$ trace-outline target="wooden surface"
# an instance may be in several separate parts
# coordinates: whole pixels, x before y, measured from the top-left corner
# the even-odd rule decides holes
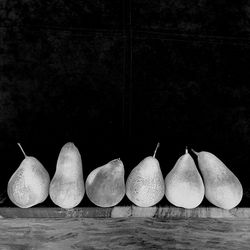
[[[248,208],[233,209],[228,211],[212,207],[210,208],[198,208],[190,210],[181,209],[173,207],[155,208],[117,207],[116,210],[131,210],[131,214],[118,218],[121,214],[115,218],[114,209],[88,208],[78,208],[71,210],[65,210],[57,208],[33,208],[29,209],[9,208],[0,208],[0,213],[2,217],[0,220],[0,249],[26,249],[37,249],[41,250],[50,249],[130,249],[250,249],[250,213]],[[15,218],[14,214],[18,215],[22,218]],[[92,217],[98,215],[96,219]],[[45,217],[47,211],[47,217]]]

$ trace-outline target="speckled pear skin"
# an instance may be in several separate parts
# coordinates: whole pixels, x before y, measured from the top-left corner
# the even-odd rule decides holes
[[[76,207],[80,203],[84,196],[85,192],[81,156],[76,146],[71,142],[67,142],[62,148],[59,154],[56,167],[56,171],[52,180],[50,184],[49,193],[51,200],[58,206],[66,209],[70,209]]]
[[[48,196],[49,190],[50,179],[49,175],[47,171],[39,161],[35,158],[30,156],[26,156],[24,160],[23,160],[18,168],[13,174],[10,179],[7,186],[7,193],[10,200],[17,206],[21,208],[28,208],[43,202]]]
[[[204,186],[203,181],[193,159],[187,151],[186,153],[179,158],[171,171],[167,175],[165,179],[166,190],[165,193],[167,200],[175,206],[190,209],[197,207],[202,201],[204,197]]]
[[[158,160],[150,155],[140,162],[130,173],[127,179],[126,184],[126,194],[130,201],[131,201],[136,205],[140,207],[148,207],[153,206],[159,202],[164,196],[165,190],[165,185],[163,177]]]
[[[93,170],[88,176],[85,183],[86,193],[91,202],[98,206],[103,207],[111,207],[117,205],[123,198],[125,194],[124,166],[120,159],[115,159],[104,165]]]
[[[241,184],[239,180],[233,173],[221,160],[211,153],[205,151],[201,151],[203,152],[196,153],[198,157],[198,164],[204,181],[205,189],[205,196],[209,202],[218,207],[226,209],[231,209],[237,206],[240,202],[242,198],[243,194],[243,189]]]

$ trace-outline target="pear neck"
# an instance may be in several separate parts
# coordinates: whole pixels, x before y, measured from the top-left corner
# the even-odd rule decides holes
[[[75,179],[76,177],[77,176],[82,175],[82,165],[78,166],[79,162],[76,162],[72,163],[66,163],[57,165],[56,171],[58,175],[59,173],[68,179],[72,179],[71,178]]]

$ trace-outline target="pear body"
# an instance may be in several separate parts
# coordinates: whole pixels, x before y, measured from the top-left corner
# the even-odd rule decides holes
[[[19,207],[24,208],[28,208],[43,202],[47,198],[49,191],[50,178],[48,172],[38,160],[34,157],[26,156],[24,160],[23,160],[18,168],[13,174],[10,179],[7,186],[7,192],[8,196],[13,203]]]
[[[124,168],[122,161],[118,159],[115,159],[104,165],[93,170],[87,177],[85,185],[86,189],[86,193],[91,202],[98,206],[103,207],[109,207],[117,205],[121,201],[125,194]]]
[[[156,204],[163,198],[165,191],[165,186],[163,177],[158,160],[156,158],[149,156],[140,162],[130,173],[127,179],[126,184],[126,194],[129,199],[136,205],[142,207],[148,207],[152,206]]]
[[[51,200],[58,206],[63,208],[68,209],[72,208],[76,206],[80,203],[84,196],[85,191],[83,175],[82,167],[82,163],[81,156],[76,146],[73,143],[69,142],[62,147],[57,160],[56,170],[52,180],[50,184],[49,192]]]
[[[177,207],[181,207],[185,208],[190,209],[197,207],[202,201],[204,197],[204,185],[200,174],[197,168],[193,159],[188,152],[180,157],[171,171],[167,175],[165,179],[166,190],[165,193],[167,200]]]
[[[211,153],[204,151],[197,153],[198,157],[198,164],[204,181],[205,189],[205,196],[207,200],[216,206],[222,208],[226,209],[230,209],[237,206],[240,202],[242,198],[243,194],[243,189],[241,184],[239,180],[233,173],[221,160]]]

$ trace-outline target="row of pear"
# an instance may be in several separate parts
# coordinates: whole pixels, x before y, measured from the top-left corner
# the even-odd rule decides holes
[[[215,206],[226,209],[230,209],[237,206],[241,201],[243,194],[243,189],[239,180],[229,168],[219,159],[213,154],[205,151],[199,152],[192,151],[197,155],[198,169],[194,160],[186,148],[185,153],[177,161],[172,169],[167,175],[164,181],[159,162],[156,158],[156,153],[160,143],[158,143],[153,155],[145,158],[135,167],[131,171],[125,183],[124,176],[124,167],[123,162],[119,159],[112,160],[106,164],[95,169],[90,173],[84,183],[81,155],[78,149],[72,142],[68,142],[62,148],[58,156],[55,173],[51,181],[48,172],[40,162],[35,157],[27,156],[19,143],[18,144],[24,155],[24,159],[11,177],[8,183],[7,192],[10,199],[17,206],[23,208],[28,208],[43,202],[49,195],[52,201],[58,206],[67,209],[74,208],[80,203],[84,196],[85,192],[90,201],[96,205],[102,207],[111,207],[117,205],[123,198],[126,195],[131,202],[140,207],[148,207],[156,205],[165,195],[168,201],[176,206],[191,209],[197,207],[202,201],[204,197]]]

